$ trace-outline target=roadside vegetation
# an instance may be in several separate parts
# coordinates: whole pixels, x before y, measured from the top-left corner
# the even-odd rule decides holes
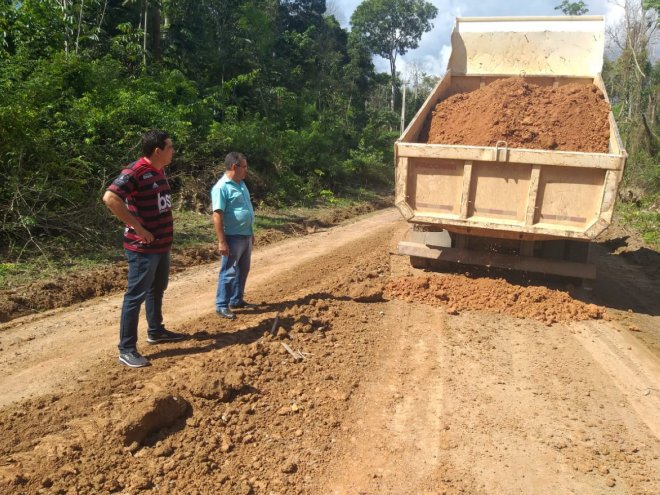
[[[629,159],[623,183],[619,194],[620,198],[615,213],[619,220],[639,232],[645,243],[655,250],[660,252],[660,166],[657,153],[650,155],[642,152],[631,156]]]
[[[658,40],[660,0],[633,0],[625,3],[625,17],[621,24],[608,33],[608,40],[618,57],[606,60],[603,69],[603,77],[611,100],[613,113],[629,156],[620,190],[616,213],[622,221],[640,232],[645,242],[656,250],[660,250],[660,60],[653,53],[653,48]]]
[[[43,246],[44,252],[39,256],[27,256],[17,261],[3,260],[0,264],[0,292],[27,285],[36,280],[55,280],[74,275],[82,283],[86,272],[97,272],[113,265],[125,266],[125,260],[121,249],[122,235],[120,225],[109,219],[114,229],[105,229],[94,244],[81,243],[73,245],[65,238],[53,239]],[[305,206],[270,207],[263,205],[256,210],[255,233],[258,245],[264,245],[286,237],[307,235],[338,224],[351,218],[391,205],[393,199],[388,189],[379,191],[352,191],[341,198],[323,199]],[[176,242],[173,248],[173,259],[175,264],[187,266],[220,260],[210,214],[181,209],[175,212]]]
[[[177,155],[168,170],[179,217],[192,218],[195,213],[208,213],[210,188],[223,172],[222,160],[230,150],[247,154],[251,169],[247,181],[259,211],[296,207],[339,206],[344,202],[363,201],[374,191],[390,190],[393,182],[393,143],[399,133],[399,108],[392,109],[390,76],[376,72],[362,36],[347,32],[326,9],[326,1],[218,0],[151,1],[1,0],[0,5],[0,223],[0,278],[12,273],[45,274],[54,266],[112,261],[121,250],[120,225],[106,211],[99,198],[123,165],[138,158],[141,133],[156,126],[172,133]],[[435,80],[418,72],[415,96],[407,102],[412,116]],[[187,223],[179,224],[177,242],[194,243],[204,229],[187,232]],[[412,47],[423,33],[416,31],[408,37]]]

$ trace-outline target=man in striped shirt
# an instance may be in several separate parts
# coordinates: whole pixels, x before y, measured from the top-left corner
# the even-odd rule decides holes
[[[119,362],[130,367],[143,367],[151,363],[137,351],[137,333],[140,308],[144,301],[148,325],[147,342],[152,344],[182,340],[184,335],[167,330],[163,325],[162,308],[163,295],[168,284],[171,246],[173,237],[173,221],[171,203],[171,191],[163,169],[171,163],[174,150],[171,138],[165,131],[153,130],[144,134],[142,141],[144,156],[126,167],[107,189],[102,199],[113,214],[125,224],[123,245],[128,262],[128,283],[122,307],[120,323]]]

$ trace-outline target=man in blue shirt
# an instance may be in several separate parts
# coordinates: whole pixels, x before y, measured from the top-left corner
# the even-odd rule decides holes
[[[225,157],[226,174],[212,187],[211,194],[214,226],[218,242],[219,251],[222,256],[216,295],[216,313],[225,318],[234,319],[235,315],[230,309],[249,307],[244,298],[244,291],[248,274],[250,269],[251,253],[254,241],[253,229],[254,221],[254,212],[249,193],[244,181],[248,166],[246,157],[242,153],[232,152]]]

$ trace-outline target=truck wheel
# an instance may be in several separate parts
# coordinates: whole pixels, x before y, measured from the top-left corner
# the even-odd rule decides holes
[[[420,269],[424,269],[428,268],[429,264],[429,260],[426,258],[415,256],[410,256],[410,262],[412,267],[415,268]]]
[[[565,259],[568,261],[582,263],[588,263],[589,261],[590,242],[572,241],[566,241]]]

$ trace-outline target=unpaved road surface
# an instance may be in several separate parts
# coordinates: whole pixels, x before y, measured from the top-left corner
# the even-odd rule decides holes
[[[101,493],[364,494],[660,494],[660,296],[657,282],[643,268],[601,249],[601,277],[592,291],[569,294],[557,286],[530,287],[464,273],[433,274],[411,269],[406,259],[391,254],[407,227],[391,208],[336,228],[257,249],[247,293],[258,308],[242,311],[236,321],[219,320],[213,312],[216,266],[200,266],[175,275],[165,296],[167,326],[190,336],[181,343],[148,346],[141,326],[140,349],[154,365],[136,371],[116,364],[117,324],[121,294],[0,325],[0,493],[97,494]],[[415,297],[419,287],[434,290],[438,297]],[[510,299],[503,306],[496,296],[500,292]],[[521,300],[530,311],[519,312]]]

